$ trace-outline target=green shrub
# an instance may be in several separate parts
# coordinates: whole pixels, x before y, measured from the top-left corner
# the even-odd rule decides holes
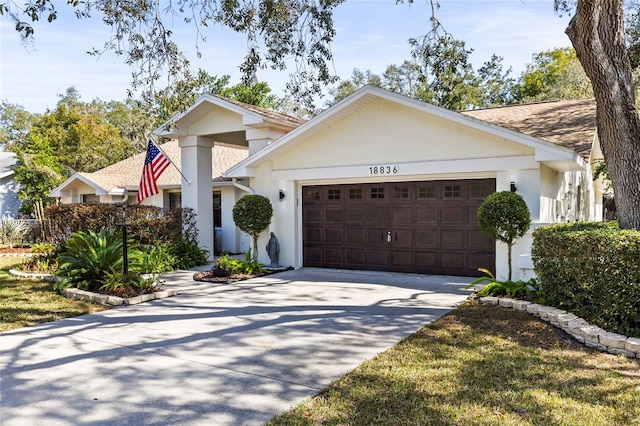
[[[143,251],[141,263],[141,272],[145,273],[160,274],[158,273],[173,271],[178,263],[178,259],[171,253],[169,244],[160,242],[152,246],[147,247],[146,251]]]
[[[263,272],[263,268],[261,264],[252,258],[251,249],[249,249],[245,255],[244,261],[242,260],[233,258],[225,255],[221,256],[217,259],[215,267],[220,270],[225,270],[230,271],[231,274],[245,274],[250,275]]]
[[[506,296],[516,298],[530,298],[532,294],[537,288],[537,281],[535,278],[527,281],[498,281],[492,273],[488,270],[483,268],[479,268],[479,271],[485,273],[485,276],[477,278],[464,288],[469,289],[486,282],[487,284],[476,293],[480,296]]]
[[[532,256],[536,272],[540,279],[539,302],[569,311],[609,331],[640,337],[640,232],[632,230],[618,230],[615,225],[604,223],[576,223],[574,224],[558,224],[541,227],[535,230],[533,236]]]
[[[60,291],[70,287],[76,287],[91,291],[98,291],[102,285],[106,273],[112,273],[123,268],[123,247],[121,234],[112,230],[100,231],[78,232],[74,233],[65,244],[63,252],[59,258],[59,268],[56,274],[63,277],[63,281],[55,286]],[[129,263],[131,270],[135,270],[140,264],[142,253],[134,247],[133,241],[129,241],[127,250]]]
[[[168,250],[169,254],[176,260],[172,267],[175,269],[187,269],[192,267],[206,264],[207,262],[209,251],[199,248],[197,241],[193,240],[194,241],[179,240],[169,245]]]
[[[508,252],[508,281],[511,281],[512,275],[512,246],[515,241],[525,235],[530,226],[531,220],[530,212],[522,196],[514,192],[506,191],[501,191],[489,195],[483,202],[479,208],[477,214],[479,227],[491,238],[507,244]]]
[[[237,227],[251,236],[253,241],[253,246],[254,260],[257,260],[258,254],[258,239],[261,233],[270,225],[273,214],[273,209],[269,199],[263,196],[254,194],[255,195],[246,195],[236,202],[233,209],[233,220]]]
[[[55,245],[47,243],[37,243],[31,245],[31,251],[32,253],[43,254],[49,254],[53,253],[57,250],[56,249]]]

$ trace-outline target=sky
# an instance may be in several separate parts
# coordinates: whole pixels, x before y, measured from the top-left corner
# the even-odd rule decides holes
[[[64,0],[54,0],[60,15],[53,23],[38,22],[33,44],[25,46],[6,16],[0,16],[0,100],[20,105],[32,113],[43,113],[53,108],[67,88],[75,86],[84,100],[122,101],[126,98],[133,70],[110,51],[98,58],[85,53],[95,47],[101,47],[110,37],[111,29],[97,19],[77,20]],[[505,69],[512,67],[514,77],[519,76],[536,52],[572,45],[564,32],[570,18],[555,15],[552,0],[440,0],[441,9],[436,14],[447,31],[475,50],[470,58],[476,70],[494,54],[502,56]],[[415,0],[413,4],[396,4],[395,0],[348,0],[336,8],[334,18],[337,34],[332,45],[333,60],[331,67],[342,79],[348,79],[355,68],[381,74],[387,66],[410,58],[409,38],[424,34],[429,23],[430,10],[427,0]],[[246,42],[243,36],[219,27],[208,27],[206,43],[200,43],[201,58],[196,58],[195,31],[178,20],[175,25],[175,39],[191,61],[194,69],[202,68],[212,75],[230,74],[232,85],[240,81],[239,65],[245,54]],[[257,79],[267,82],[277,96],[282,96],[292,68],[284,71],[259,71]]]

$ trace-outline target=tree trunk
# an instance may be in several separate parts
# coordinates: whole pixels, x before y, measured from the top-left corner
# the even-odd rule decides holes
[[[597,114],[596,118],[599,139],[614,191],[620,227],[626,229],[640,229],[640,122],[635,105],[635,97],[630,62],[625,41],[623,7],[623,0],[578,0],[575,15],[571,20],[566,31],[575,49],[577,56],[592,84],[597,105]]]

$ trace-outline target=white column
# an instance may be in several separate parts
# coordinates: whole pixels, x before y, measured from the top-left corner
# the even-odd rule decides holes
[[[214,228],[212,211],[213,206],[212,171],[212,155],[213,139],[198,136],[188,136],[179,140],[179,145],[181,149],[181,170],[187,181],[182,180],[182,193],[181,198],[182,206],[192,208],[196,214],[196,226],[199,232],[198,239],[200,247],[209,251],[209,259],[213,260],[214,244]]]

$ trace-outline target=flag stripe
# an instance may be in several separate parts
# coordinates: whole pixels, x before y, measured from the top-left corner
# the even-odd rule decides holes
[[[171,164],[169,160],[153,141],[150,138],[148,145],[145,161],[143,166],[142,175],[139,187],[137,199],[138,205],[146,198],[158,193],[157,181],[166,168]]]

